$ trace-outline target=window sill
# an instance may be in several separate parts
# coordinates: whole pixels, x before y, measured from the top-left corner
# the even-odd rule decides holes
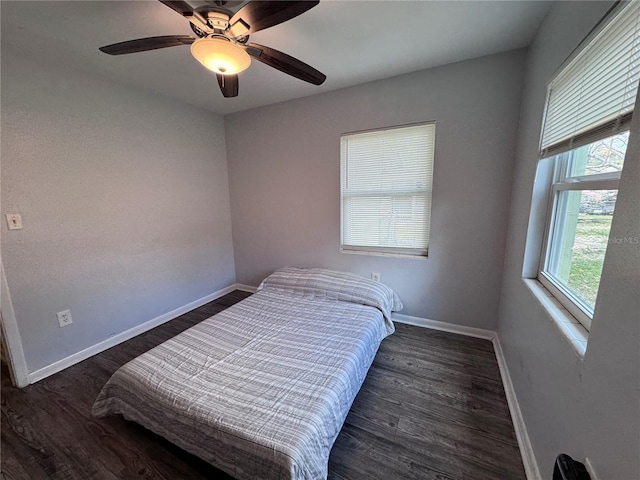
[[[546,311],[552,321],[560,331],[571,346],[578,357],[582,360],[585,355],[588,337],[588,332],[576,319],[568,310],[563,307],[541,283],[536,279],[522,278],[523,282]]]
[[[409,254],[384,252],[371,251],[367,250],[357,250],[341,249],[340,253],[345,254],[361,255],[376,256],[398,258],[404,258],[427,259],[428,255]]]

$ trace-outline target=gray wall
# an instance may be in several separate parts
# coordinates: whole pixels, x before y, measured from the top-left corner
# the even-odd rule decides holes
[[[627,480],[640,478],[640,335],[640,244],[609,244],[594,317],[584,361],[580,360],[521,280],[531,197],[537,162],[537,150],[547,82],[555,71],[609,7],[611,3],[589,2],[560,2],[555,5],[543,24],[531,48],[528,63],[520,122],[498,330],[509,369],[523,415],[543,477],[550,478],[554,457],[563,451],[583,461],[589,458],[600,479]],[[635,120],[632,136],[634,144],[627,154],[611,236],[638,240],[640,236],[640,117]],[[528,252],[531,258],[540,252]]]
[[[237,281],[254,285],[273,270],[286,265],[320,266],[344,270],[367,276],[372,272],[381,272],[382,281],[397,291],[405,304],[404,314],[493,330],[496,322],[515,142],[525,55],[525,51],[515,51],[441,67],[226,116],[225,122]],[[430,253],[428,259],[402,258],[341,254],[339,250],[340,234],[339,185],[341,133],[431,120],[437,121]]]
[[[2,256],[29,371],[35,370],[227,286],[235,281],[223,119],[219,116],[145,92],[48,65],[18,59],[5,44],[2,53]],[[24,230],[7,232],[4,213],[22,213]],[[71,308],[74,324],[62,329],[57,325],[56,312]]]

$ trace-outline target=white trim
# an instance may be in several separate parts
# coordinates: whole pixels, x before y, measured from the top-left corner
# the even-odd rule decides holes
[[[489,330],[438,321],[417,317],[402,314],[392,313],[392,320],[396,322],[406,324],[459,334],[484,339],[492,340],[497,336],[496,332]]]
[[[15,382],[17,387],[23,388],[29,384],[29,375],[18,326],[13,307],[3,265],[0,260],[0,279],[1,317],[0,326],[4,340],[9,367],[12,371],[12,378]]]
[[[527,480],[542,480],[538,466],[527,431],[508,369],[497,332],[489,330],[465,326],[394,313],[391,319],[396,322],[469,336],[492,341],[504,389],[525,471]]]
[[[111,337],[90,347],[75,353],[40,369],[28,374],[28,383],[34,383],[106,350],[160,325],[176,318],[190,311],[236,290],[237,284],[231,285],[199,299],[157,317]]]
[[[395,258],[403,258],[428,259],[428,250],[423,254],[401,253],[397,253],[385,252],[369,250],[355,250],[346,248],[342,245],[339,252],[343,254],[364,255],[375,256]]]
[[[586,351],[588,338],[588,332],[584,327],[545,287],[538,279],[522,278],[522,281],[542,307],[546,313],[551,322],[558,328],[572,348],[579,360],[583,362]]]
[[[527,480],[542,480],[542,479],[526,427],[509,372],[497,332],[495,336],[492,340],[509,408],[525,471]]]
[[[235,289],[245,292],[252,293],[256,293],[257,289],[257,287],[249,285],[237,283],[235,284],[234,285]]]
[[[547,271],[541,271],[537,278],[542,287],[546,289],[549,294],[559,302],[561,308],[567,311],[567,315],[569,315],[584,328],[587,333],[590,328],[594,309],[579,297],[571,291],[570,287],[566,286]],[[591,312],[589,311],[590,306]]]

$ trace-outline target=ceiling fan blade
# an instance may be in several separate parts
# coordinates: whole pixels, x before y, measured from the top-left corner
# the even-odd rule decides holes
[[[192,7],[185,1],[172,1],[158,0],[163,4],[169,7],[178,13],[183,16],[192,15],[193,11]]]
[[[234,25],[237,21],[242,20],[249,26],[249,34],[277,25],[293,18],[309,10],[318,4],[320,0],[306,1],[257,1],[251,1],[241,8],[230,20],[230,25]]]
[[[224,97],[229,98],[238,96],[239,87],[238,82],[238,75],[226,75],[216,74],[217,80]]]
[[[317,85],[321,85],[326,79],[326,75],[305,63],[293,57],[272,48],[253,43],[250,43],[245,47],[248,54],[259,61],[290,75],[307,82]]]
[[[120,55],[152,50],[183,45],[190,45],[196,40],[189,36],[179,36],[164,36],[150,37],[122,42],[105,46],[99,48],[100,51],[112,55]]]

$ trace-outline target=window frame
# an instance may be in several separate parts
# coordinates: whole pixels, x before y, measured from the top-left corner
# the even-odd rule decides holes
[[[432,221],[431,213],[433,194],[433,173],[435,162],[435,151],[436,121],[425,121],[415,123],[398,125],[343,133],[340,136],[341,143],[340,150],[340,252],[347,254],[358,254],[380,256],[399,257],[428,258],[431,235],[430,230]],[[363,134],[413,128],[421,126],[430,126],[434,129],[432,134],[433,148],[426,168],[431,168],[431,183],[422,188],[407,189],[402,191],[389,189],[345,195],[344,187],[345,175],[345,158],[343,158],[343,138]],[[345,243],[345,196],[387,196],[392,197],[402,195],[421,195],[424,194],[429,195],[425,205],[428,209],[428,230],[426,246],[424,249],[420,248],[392,246],[350,245]]]
[[[553,176],[548,195],[548,202],[541,254],[537,274],[537,279],[560,303],[567,310],[589,331],[593,315],[593,309],[577,295],[573,295],[571,291],[546,271],[551,257],[554,253],[552,244],[556,234],[556,228],[561,207],[559,198],[561,192],[568,191],[601,190],[618,190],[621,171],[577,176],[569,176],[568,171],[574,149],[546,158],[553,161]]]

